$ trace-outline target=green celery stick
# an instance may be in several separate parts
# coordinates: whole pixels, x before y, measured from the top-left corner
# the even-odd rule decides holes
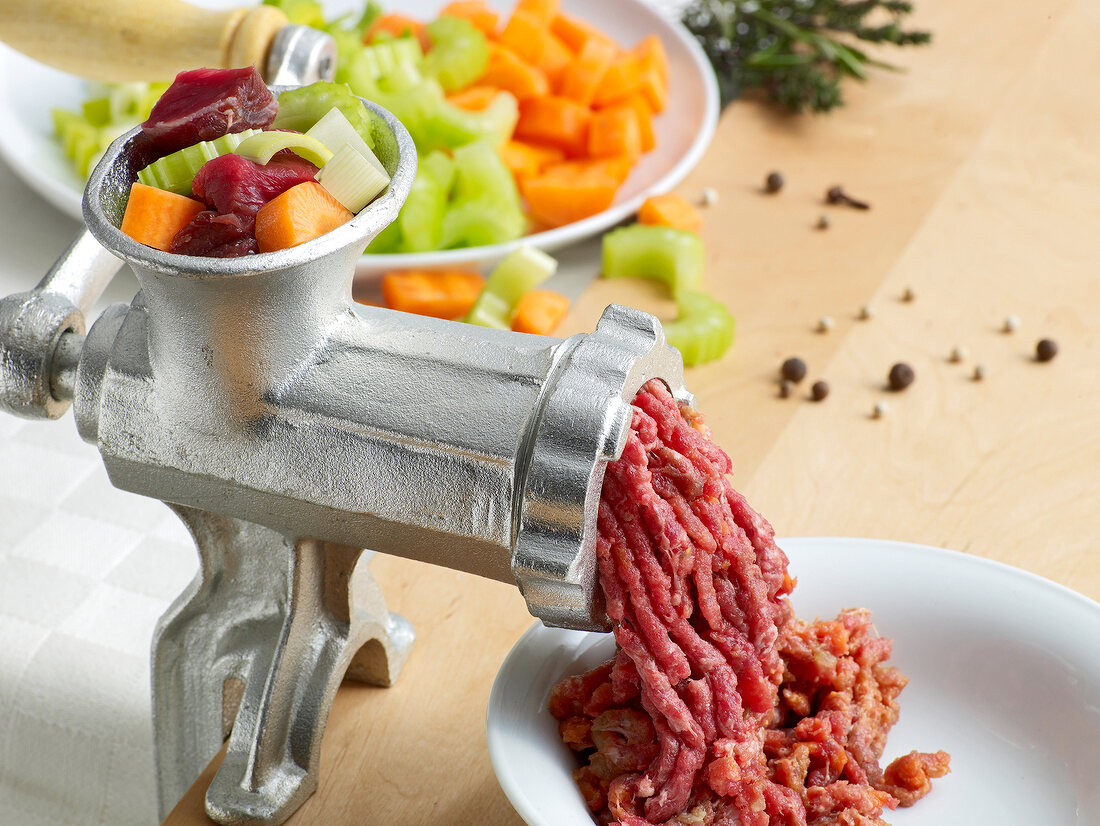
[[[367,111],[359,100],[346,85],[321,81],[294,89],[290,89],[280,94],[278,112],[270,128],[307,133],[331,108],[339,108],[369,147],[373,148],[373,138],[371,132],[371,124]]]
[[[429,23],[426,28],[433,46],[424,59],[424,72],[438,80],[447,92],[457,91],[471,84],[485,73],[490,58],[486,36],[467,20],[450,16],[443,16]]]
[[[701,284],[705,261],[705,251],[702,240],[696,233],[662,226],[635,224],[608,232],[603,238],[603,276],[607,278],[624,277],[641,277],[664,281],[674,293],[687,289],[698,289]]]
[[[735,320],[723,303],[703,292],[692,290],[682,290],[676,296],[678,314],[676,319],[663,325],[666,341],[681,352],[685,365],[691,366],[712,361],[720,357],[728,350],[734,338]]]
[[[511,315],[517,303],[522,296],[553,275],[557,268],[557,261],[541,250],[528,246],[521,246],[502,260],[491,272],[481,293],[464,320],[469,323],[502,329],[510,329]]]
[[[249,129],[241,132],[228,134],[211,141],[203,141],[180,150],[157,160],[138,172],[138,181],[144,184],[188,196],[192,193],[192,183],[195,176],[205,163],[221,155],[234,152],[242,142],[254,135],[260,134],[261,130]]]

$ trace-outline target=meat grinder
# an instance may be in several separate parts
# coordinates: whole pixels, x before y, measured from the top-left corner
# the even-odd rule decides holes
[[[660,322],[641,312],[612,304],[592,332],[564,340],[477,327],[354,304],[350,294],[355,265],[367,242],[395,218],[416,173],[412,139],[392,115],[367,103],[382,120],[377,153],[393,178],[387,192],[347,224],[303,246],[235,259],[211,259],[165,253],[136,243],[117,229],[137,164],[131,152],[136,129],[115,142],[93,172],[82,202],[87,227],[36,288],[0,302],[0,405],[19,416],[58,418],[72,405],[80,436],[98,448],[114,486],[165,501],[187,525],[199,548],[200,573],[159,622],[152,642],[152,691],[159,798],[162,818],[228,739],[225,758],[205,795],[208,815],[221,824],[281,824],[316,788],[321,738],[335,690],[344,677],[386,686],[396,678],[414,640],[410,624],[389,612],[365,564],[373,550],[454,568],[517,585],[532,615],[551,625],[602,630],[606,621],[596,585],[595,519],[605,465],[622,453],[631,420],[630,398],[650,378],[662,378],[686,404],[680,355],[665,343]],[[129,263],[141,287],[130,305],[110,305],[87,330],[84,318],[120,262]]]

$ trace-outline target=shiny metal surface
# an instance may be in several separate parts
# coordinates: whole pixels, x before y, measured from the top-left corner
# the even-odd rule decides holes
[[[55,396],[51,389],[54,356],[63,335],[68,332],[83,334],[86,329],[85,316],[121,265],[121,261],[102,247],[88,232],[83,231],[33,290],[8,296],[0,300],[0,408],[24,418],[59,418],[69,408],[69,398]]]
[[[415,176],[415,152],[407,132],[387,113],[372,106],[378,118],[375,149],[393,177],[388,191],[347,224],[300,247],[234,259],[211,259],[167,254],[136,243],[117,230],[134,170],[128,150],[133,133],[116,141],[93,172],[84,199],[84,216],[95,241],[132,266],[142,288],[130,305],[109,307],[86,334],[43,345],[56,365],[57,394],[73,397],[78,432],[98,447],[115,486],[169,502],[197,539],[201,573],[159,623],[153,646],[154,717],[162,814],[170,808],[229,736],[226,758],[206,793],[206,812],[222,824],[279,824],[289,816],[317,785],[319,745],[333,695],[343,675],[389,685],[408,653],[413,631],[388,611],[363,562],[363,547],[517,583],[532,614],[549,623],[587,629],[606,627],[595,576],[595,516],[606,462],[621,454],[631,417],[628,401],[645,380],[659,376],[687,403],[679,354],[667,346],[657,319],[635,310],[610,306],[593,333],[563,340],[492,330],[354,304],[349,293],[355,265],[366,243],[395,218]],[[73,378],[73,349],[82,343]]]
[[[280,29],[273,39],[265,64],[263,75],[268,84],[285,86],[304,85],[320,80],[332,81],[335,75],[337,56],[336,44],[332,37],[309,27],[297,25],[288,25]]]

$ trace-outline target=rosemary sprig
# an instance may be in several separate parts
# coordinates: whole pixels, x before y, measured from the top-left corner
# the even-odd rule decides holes
[[[843,104],[840,83],[844,77],[867,78],[867,67],[897,69],[892,65],[871,58],[853,42],[888,43],[899,46],[927,44],[932,37],[927,31],[903,30],[902,21],[914,8],[905,0],[692,0],[682,14],[683,23],[701,43],[716,72],[724,106],[747,89],[759,89],[775,102],[797,113],[807,109],[823,113]]]

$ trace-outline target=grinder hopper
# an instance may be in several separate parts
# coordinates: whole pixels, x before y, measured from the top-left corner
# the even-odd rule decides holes
[[[606,463],[621,454],[630,422],[629,398],[650,378],[661,378],[688,404],[679,354],[666,345],[659,322],[648,314],[612,305],[592,333],[564,340],[492,330],[357,305],[350,298],[355,264],[366,243],[395,218],[415,175],[415,150],[406,131],[391,115],[368,103],[377,118],[379,155],[393,177],[389,191],[347,224],[300,247],[236,259],[208,259],[164,253],[136,243],[117,230],[135,168],[132,132],[115,142],[92,174],[82,206],[88,228],[35,290],[0,302],[0,404],[21,415],[59,417],[72,401],[80,436],[99,448],[113,485],[167,502],[191,530],[201,554],[200,574],[158,624],[153,643],[154,724],[162,816],[228,739],[226,758],[206,794],[207,813],[221,824],[279,824],[316,788],[321,737],[334,694],[343,676],[389,685],[413,642],[410,625],[387,611],[361,549],[400,555],[517,584],[532,614],[549,624],[585,629],[606,627],[595,576],[595,517]],[[84,336],[84,317],[116,265],[115,256],[130,264],[142,287],[131,304],[109,306]]]

